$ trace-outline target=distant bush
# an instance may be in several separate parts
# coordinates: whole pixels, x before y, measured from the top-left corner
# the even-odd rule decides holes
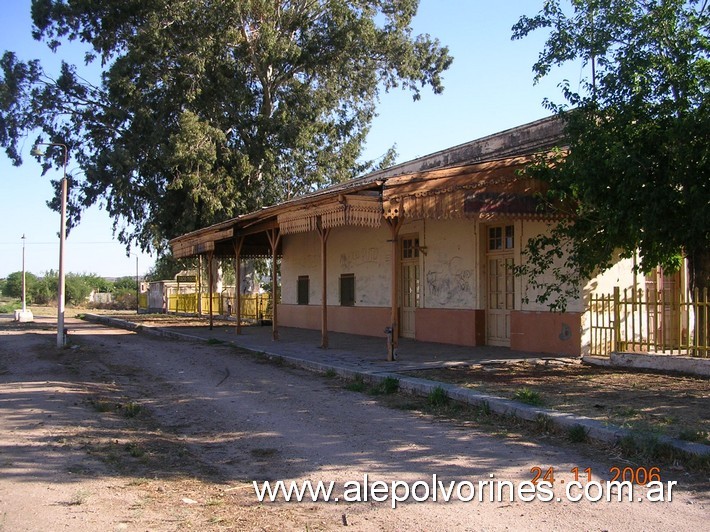
[[[105,292],[111,292],[115,303],[110,304],[112,308],[136,308],[135,277],[124,277],[119,279],[114,283],[94,274],[82,274],[68,273],[65,277],[65,296],[67,304],[76,305],[84,305],[92,291]],[[26,271],[26,292],[28,304],[45,305],[56,301],[58,292],[58,272],[51,270],[40,277]],[[3,282],[1,288],[3,296],[20,299],[22,294],[22,272],[12,272]]]
[[[21,301],[17,300],[12,300],[7,302],[3,301],[0,302],[0,314],[12,313],[16,310],[22,308]]]

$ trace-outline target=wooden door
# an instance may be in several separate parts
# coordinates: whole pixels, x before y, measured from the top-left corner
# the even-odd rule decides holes
[[[416,324],[415,320],[416,310],[420,304],[420,277],[419,254],[419,241],[418,237],[410,236],[404,236],[401,241],[400,310],[400,336],[407,338],[415,338],[416,330]]]
[[[514,245],[514,229],[512,225],[488,227],[487,284],[486,326],[488,345],[510,346],[510,315],[514,307],[515,298],[514,277],[513,271],[514,259],[513,251]]]
[[[680,272],[670,273],[665,272],[659,267],[646,277],[646,295],[648,303],[648,324],[650,340],[657,346],[670,349],[680,344],[681,336],[684,342],[687,338],[687,332],[683,328],[683,321],[680,303],[682,295]]]

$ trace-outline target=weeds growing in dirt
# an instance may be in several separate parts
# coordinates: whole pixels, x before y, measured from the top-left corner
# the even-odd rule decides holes
[[[543,404],[542,396],[536,391],[530,389],[524,386],[523,388],[516,390],[512,398],[523,403],[535,406],[539,406]]]
[[[649,463],[659,461],[665,461],[672,462],[677,453],[673,447],[666,443],[661,442],[657,434],[637,432],[633,432],[625,436],[619,441],[619,446],[624,456],[637,460],[643,463]]]
[[[272,448],[255,448],[250,451],[251,455],[256,458],[269,458],[279,453],[278,449]]]
[[[705,443],[707,442],[708,434],[707,432],[690,428],[685,428],[680,431],[679,435],[679,439],[691,442]]]
[[[116,405],[112,402],[107,400],[101,399],[94,399],[90,401],[92,406],[99,412],[108,412],[113,410]]]
[[[543,414],[538,414],[535,419],[535,426],[538,431],[545,434],[549,434],[555,431],[555,425],[551,417],[547,415]]]
[[[367,392],[371,395],[388,395],[396,393],[399,391],[399,379],[392,377],[387,377],[377,384],[371,387]]]
[[[346,385],[346,389],[356,392],[363,392],[366,388],[363,377],[361,375],[357,375],[353,380]]]
[[[123,414],[127,417],[132,418],[137,416],[141,411],[141,406],[134,402],[130,402],[123,405]]]
[[[587,429],[581,425],[577,424],[567,430],[567,439],[572,443],[582,443],[587,441],[588,433]]]
[[[440,386],[438,386],[428,394],[428,402],[431,406],[438,407],[442,407],[448,405],[450,401],[450,397],[444,388]]]
[[[76,506],[84,504],[88,500],[89,494],[88,490],[81,489],[77,491],[67,503],[67,505],[72,506]]]
[[[131,456],[135,458],[140,458],[145,454],[144,450],[141,448],[139,444],[132,442],[126,444],[125,449],[129,454]]]

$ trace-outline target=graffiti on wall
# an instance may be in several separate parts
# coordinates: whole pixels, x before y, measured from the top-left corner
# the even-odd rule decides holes
[[[436,264],[427,272],[426,277],[427,296],[429,303],[434,303],[451,308],[466,306],[471,304],[471,296],[473,292],[473,270],[465,268],[465,263],[461,257],[456,256],[447,261]]]
[[[340,256],[340,264],[343,271],[350,270],[354,267],[369,263],[377,263],[379,258],[379,249],[375,247],[368,248],[364,248],[346,253],[342,253]]]

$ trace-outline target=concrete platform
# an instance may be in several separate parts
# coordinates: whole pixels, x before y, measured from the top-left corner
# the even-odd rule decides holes
[[[282,356],[287,356],[310,361],[338,365],[370,373],[415,370],[493,361],[547,358],[562,358],[547,354],[516,351],[503,347],[487,346],[469,347],[417,341],[409,339],[400,339],[397,360],[393,362],[387,362],[387,347],[384,333],[382,338],[341,333],[329,333],[329,346],[327,350],[319,347],[321,340],[320,331],[283,327],[279,327],[279,340],[273,340],[271,326],[254,326],[242,327],[242,334],[237,336],[235,326],[229,322],[215,321],[213,329],[204,326],[194,327],[172,326],[159,328],[165,331],[175,332],[205,339],[228,341],[253,351]]]

